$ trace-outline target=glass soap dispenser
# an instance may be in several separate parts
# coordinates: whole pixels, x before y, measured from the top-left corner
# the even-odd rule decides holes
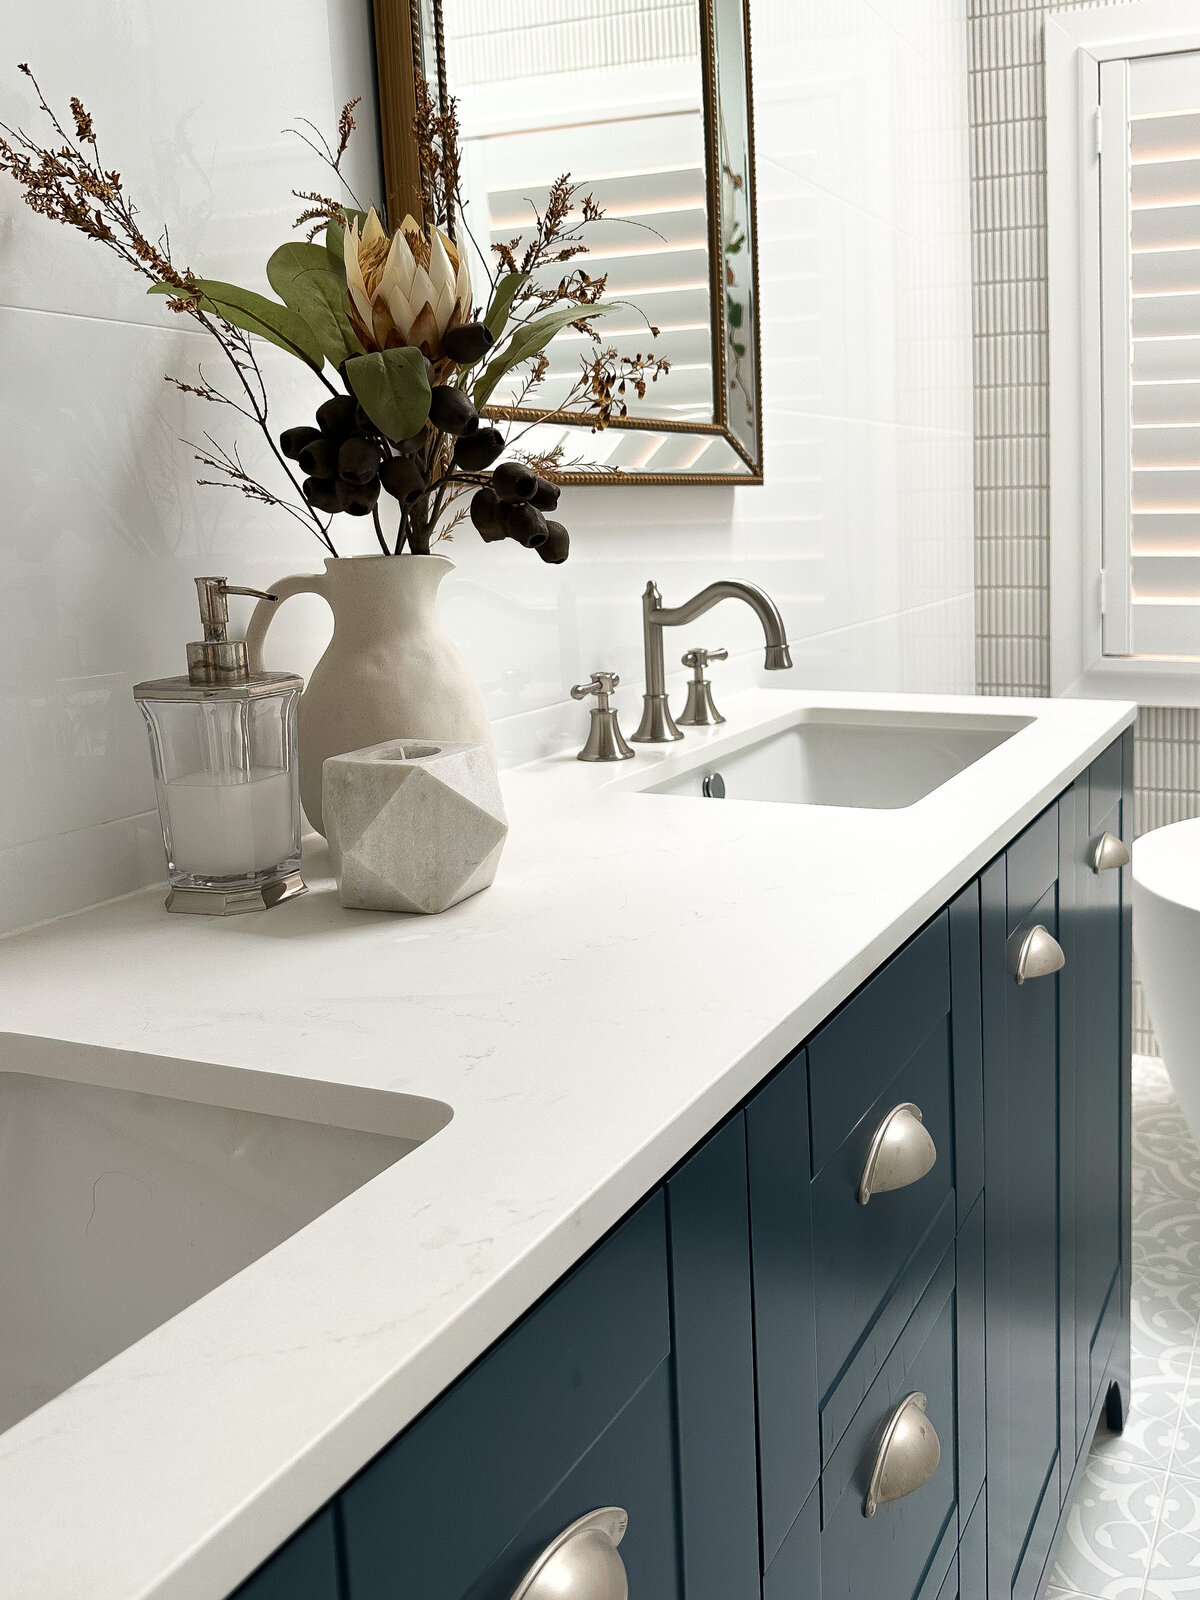
[[[221,915],[266,909],[306,892],[300,873],[300,810],[296,745],[297,705],[304,682],[292,673],[249,673],[246,644],[227,637],[229,593],[274,600],[275,596],[229,585],[224,577],[196,578],[204,638],[187,646],[188,675],[137,684],[133,694],[147,723],[170,888],[167,911]]]

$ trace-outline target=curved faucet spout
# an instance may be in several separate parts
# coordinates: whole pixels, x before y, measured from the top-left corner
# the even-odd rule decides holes
[[[665,743],[684,737],[671,716],[666,696],[663,628],[689,624],[724,599],[739,599],[751,607],[762,625],[765,642],[765,668],[770,671],[790,668],[792,663],[783,619],[774,601],[757,585],[736,580],[720,580],[711,584],[677,607],[663,607],[658,587],[650,580],[643,594],[643,623],[646,677],[643,717],[637,731],[632,737],[634,742]]]

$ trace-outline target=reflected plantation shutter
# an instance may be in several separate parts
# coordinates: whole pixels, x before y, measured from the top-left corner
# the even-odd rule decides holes
[[[1102,62],[1099,124],[1103,405],[1104,651],[1110,655],[1200,655],[1200,51]]]

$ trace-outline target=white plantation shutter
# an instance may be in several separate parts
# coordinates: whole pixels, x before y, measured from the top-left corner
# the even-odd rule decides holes
[[[1102,62],[1100,131],[1103,418],[1104,650],[1107,655],[1200,656],[1200,51]]]

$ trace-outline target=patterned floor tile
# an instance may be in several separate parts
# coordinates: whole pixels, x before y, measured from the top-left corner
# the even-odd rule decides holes
[[[1192,1349],[1200,1320],[1200,1303],[1195,1294],[1193,1284],[1179,1283],[1168,1286],[1135,1276],[1133,1281],[1131,1315],[1133,1343],[1147,1352],[1171,1352]]]
[[[1195,1362],[1188,1382],[1180,1418],[1172,1464],[1172,1472],[1179,1477],[1192,1480],[1200,1480],[1200,1369]],[[1197,1592],[1200,1593],[1200,1573],[1198,1573]]]
[[[1132,1381],[1132,1398],[1124,1430],[1119,1434],[1110,1433],[1102,1426],[1093,1443],[1091,1455],[1100,1459],[1124,1461],[1152,1468],[1165,1469],[1171,1465],[1183,1409],[1188,1370],[1187,1358],[1168,1351],[1160,1369],[1152,1374],[1135,1370]]]
[[[1200,1592],[1200,1483],[1187,1481],[1173,1475],[1167,1481],[1163,1495],[1160,1521],[1154,1543],[1145,1591],[1146,1600],[1194,1600]]]
[[[1042,1600],[1200,1600],[1200,1357],[1194,1358],[1200,1335],[1200,1159],[1161,1061],[1135,1057],[1133,1077],[1133,1196],[1132,1393],[1129,1418],[1123,1435],[1111,1435],[1102,1426],[1092,1447],[1082,1486],[1070,1511],[1062,1548]]]
[[[1100,1600],[1141,1600],[1166,1478],[1166,1469],[1153,1470],[1092,1452],[1081,1485],[1067,1516],[1066,1529],[1049,1585]]]

